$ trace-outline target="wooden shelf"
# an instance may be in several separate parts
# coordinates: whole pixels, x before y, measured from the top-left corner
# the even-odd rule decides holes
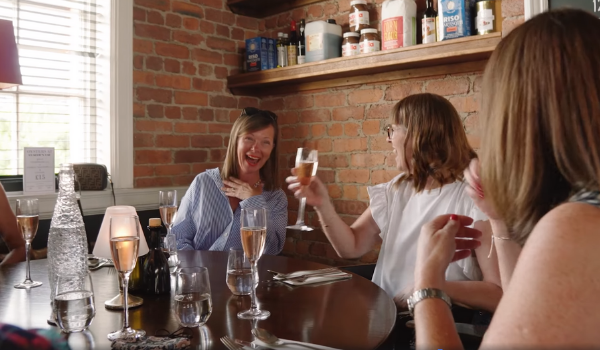
[[[483,70],[488,59],[501,39],[501,32],[492,34],[456,39],[430,44],[420,45],[350,57],[338,58],[288,67],[235,75],[227,77],[227,85],[233,94],[255,96],[286,93],[369,83],[396,81],[404,79],[449,74],[475,72]]]
[[[325,1],[326,0],[227,0],[227,5],[233,13],[250,17],[261,18],[288,11],[292,9],[308,5],[314,3]]]

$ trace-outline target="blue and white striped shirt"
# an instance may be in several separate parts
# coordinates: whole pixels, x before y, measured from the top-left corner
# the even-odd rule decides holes
[[[242,249],[240,233],[240,223],[241,209],[267,207],[267,235],[264,254],[277,255],[283,248],[286,236],[287,214],[287,199],[281,188],[274,191],[265,191],[261,194],[241,201],[234,213],[232,210],[228,198],[221,189],[223,185],[219,170],[219,168],[207,170],[196,176],[182,200],[172,230],[176,237],[179,250],[202,250],[227,251],[231,247]]]

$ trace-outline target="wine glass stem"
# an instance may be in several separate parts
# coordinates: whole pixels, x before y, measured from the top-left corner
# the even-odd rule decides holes
[[[304,215],[306,202],[306,198],[304,197],[303,196],[300,200],[299,210],[298,212],[298,216],[297,220],[296,225],[305,225],[304,220]]]
[[[128,307],[128,286],[129,274],[123,273],[122,273],[123,297],[123,308],[124,312],[123,321],[123,330],[124,330],[129,328]]]
[[[251,262],[252,281],[251,296],[251,310],[257,310],[256,297],[256,283],[257,265],[257,261],[255,260]]]
[[[26,281],[31,281],[30,274],[30,249],[31,245],[30,240],[26,240],[25,244],[26,256]]]

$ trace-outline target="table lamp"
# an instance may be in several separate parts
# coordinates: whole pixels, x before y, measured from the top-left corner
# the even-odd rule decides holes
[[[12,22],[7,20],[0,20],[0,90],[23,84],[20,69],[18,53]]]
[[[114,216],[133,216],[138,214],[133,206],[112,206],[107,208],[100,229],[93,251],[94,256],[108,259],[112,259],[112,256],[110,246],[110,218]],[[105,308],[113,310],[118,310],[123,309],[123,293],[122,291],[115,297],[105,301]],[[138,257],[147,254],[149,249],[140,223],[140,241],[138,251]],[[143,304],[143,299],[128,293],[128,304],[129,308],[136,307]],[[119,286],[122,286],[119,280],[118,278]]]

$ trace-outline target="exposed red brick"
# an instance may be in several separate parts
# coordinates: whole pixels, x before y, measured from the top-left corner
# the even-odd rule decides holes
[[[222,9],[224,4],[222,0],[191,0],[191,2],[199,4],[205,6],[209,6],[218,9]]]
[[[324,6],[324,10],[323,11],[325,16],[331,16],[337,14],[338,12],[337,4],[333,3],[329,3]]]
[[[208,159],[208,152],[205,150],[182,150],[175,152],[175,158],[174,163],[185,163],[204,162]]]
[[[133,15],[134,21],[146,22],[146,10],[138,7],[134,6],[133,11]]]
[[[163,164],[171,162],[171,151],[161,150],[135,150],[135,164],[141,165],[142,164]]]
[[[164,25],[164,18],[162,13],[157,11],[150,10],[148,11],[147,12],[147,20],[148,22],[153,24]]]
[[[363,213],[367,208],[367,203],[362,201],[342,200],[334,200],[334,206],[337,213],[342,214],[359,215]]]
[[[200,18],[204,18],[204,13],[203,9],[199,6],[184,2],[180,1],[172,1],[172,11],[180,14]]]
[[[133,65],[135,69],[143,69],[143,64],[144,57],[141,55],[134,55]]]
[[[212,36],[208,36],[206,41],[206,45],[210,48],[217,50],[223,50],[231,52],[236,52],[236,44],[234,41],[227,39]]]
[[[367,116],[365,116],[369,119],[389,119],[391,116],[392,112],[393,104],[385,104],[383,105],[375,105],[371,106],[367,112]]]
[[[145,133],[135,133],[134,136],[134,147],[138,148],[153,147],[154,145],[154,136],[153,134]]]
[[[223,81],[217,80],[211,80],[195,78],[193,80],[193,88],[197,90],[204,91],[212,91],[219,92],[223,91],[224,85]]]
[[[195,75],[196,71],[196,68],[193,62],[189,62],[187,61],[182,63],[182,72],[188,75]]]
[[[176,89],[189,90],[191,86],[191,80],[189,77],[180,75],[157,75],[155,79],[156,79],[156,85],[162,87],[170,87]]]
[[[335,139],[334,142],[333,151],[337,153],[349,152],[358,151],[367,151],[367,138],[349,138],[347,139]]]
[[[154,118],[163,118],[164,116],[164,109],[163,105],[159,105],[151,104],[146,107],[148,114],[149,117]]]
[[[194,45],[198,45],[202,42],[204,41],[204,37],[202,35],[198,34],[191,33],[184,31],[174,31],[173,34],[173,39],[176,41],[187,44]]]
[[[216,29],[216,34],[219,36],[221,36],[229,38],[230,36],[230,31],[229,27],[221,24],[217,24]]]
[[[155,172],[156,176],[163,176],[178,175],[189,174],[191,169],[190,165],[186,164],[171,164],[169,165],[159,165],[155,166]]]
[[[392,180],[393,178],[399,174],[399,170],[372,170],[371,175],[371,180],[373,184],[378,184],[388,182]]]
[[[187,29],[193,31],[197,30],[199,27],[200,22],[198,19],[189,17],[184,17],[183,20],[183,27]],[[202,29],[201,32],[205,34],[207,33]]]
[[[134,177],[142,177],[153,176],[154,174],[154,167],[152,166],[143,166],[135,165],[134,168]]]
[[[180,104],[194,105],[205,106],[208,104],[208,97],[205,93],[195,92],[190,92],[176,91],[174,94],[175,99],[175,103]]]
[[[147,87],[136,87],[136,95],[139,101],[153,101],[165,103],[171,103],[172,96],[172,92],[169,90],[149,88]]]
[[[193,59],[198,61],[215,64],[222,64],[223,62],[223,55],[220,53],[203,49],[194,49],[193,54]]]
[[[205,15],[206,13],[206,19],[212,22],[219,23],[234,23],[234,21],[226,21],[228,22],[223,21],[223,15],[224,11],[219,10],[211,8],[206,8]]]
[[[438,94],[444,96],[454,95],[459,94],[466,94],[469,90],[470,82],[465,77],[460,79],[449,79],[443,80],[431,81],[427,84],[425,88],[427,92]]]
[[[255,18],[243,16],[238,15],[236,19],[236,26],[244,28],[253,30],[257,30],[258,28],[258,22]]]
[[[362,126],[362,130],[365,135],[373,135],[378,134],[382,132],[382,128],[381,123],[379,120],[367,120],[363,122]]]
[[[301,112],[300,119],[303,122],[309,123],[314,122],[323,122],[330,121],[331,119],[331,114],[329,110],[325,109],[318,109],[316,110],[306,110]]]
[[[181,119],[181,108],[177,106],[166,106],[165,109],[165,117],[167,117],[169,119]]]
[[[164,11],[168,11],[170,8],[170,0],[135,0],[134,3],[139,6],[150,8],[152,8]]]
[[[188,148],[190,144],[190,140],[189,136],[179,135],[156,135],[156,146],[163,148]]]
[[[192,147],[199,148],[204,148],[223,147],[223,137],[219,135],[199,135],[197,136],[193,136],[191,140]]]
[[[333,120],[340,121],[345,121],[351,119],[358,120],[362,120],[364,117],[365,108],[361,106],[362,107],[351,107],[335,108],[333,111]]]
[[[166,72],[175,73],[180,73],[181,71],[181,66],[179,61],[174,59],[165,59],[164,62],[164,67]]]
[[[136,120],[135,123],[135,130],[140,131],[163,132],[172,132],[172,122],[164,122],[149,120]]]
[[[502,17],[505,18],[513,17],[523,15],[524,13],[524,1],[522,0],[502,0],[501,4],[502,12]]]
[[[153,51],[153,44],[151,41],[133,38],[133,51],[137,53],[152,53]]]
[[[134,117],[138,118],[142,118],[145,117],[145,106],[142,104],[138,103],[134,103],[133,107],[133,111]]]
[[[159,71],[163,69],[163,59],[159,57],[152,56],[146,58],[146,68],[152,70]]]
[[[153,85],[154,83],[154,74],[150,72],[140,71],[137,70],[133,72],[133,82],[137,84]]]
[[[480,102],[481,104],[481,97],[479,93],[471,95],[463,96],[457,96],[449,98],[449,100],[454,106],[459,113],[469,113],[479,111],[481,107]]]
[[[135,35],[142,37],[154,39],[158,40],[167,41],[170,39],[170,29],[161,26],[145,24],[141,23],[134,22],[134,27]]]
[[[168,13],[166,17],[166,25],[173,28],[180,28],[182,24],[182,18],[181,16],[169,13]]]
[[[385,155],[380,153],[356,153],[351,155],[351,160],[350,164],[354,167],[369,168],[385,165]]]
[[[237,40],[245,40],[245,35],[244,30],[243,30],[239,28],[231,28],[231,33],[230,35],[232,39]]]
[[[348,136],[354,137],[359,136],[359,131],[361,127],[361,125],[357,123],[344,123],[344,133],[347,137]]]
[[[231,130],[232,125],[230,124],[226,124],[212,123],[208,125],[208,132],[211,133],[216,133],[229,134]]]
[[[348,99],[349,103],[353,105],[358,104],[377,102],[381,99],[383,95],[383,91],[379,89],[364,89],[362,90],[357,90],[353,91],[349,94]]]
[[[298,95],[293,95],[284,98],[286,109],[303,109],[313,107],[314,102],[312,94],[300,94]]]
[[[419,81],[420,82],[411,82],[398,84],[390,86],[386,92],[385,99],[393,101],[399,101],[408,96],[422,92],[423,82]]]
[[[237,106],[237,99],[234,97],[228,96],[218,95],[216,96],[211,96],[210,99],[210,106],[214,107],[231,108],[236,108]]]
[[[204,123],[185,123],[181,122],[175,124],[175,132],[180,133],[191,133],[195,134],[206,133],[207,131],[207,125]],[[192,146],[195,147],[193,146],[194,142],[192,138],[192,140]]]
[[[341,92],[339,93],[328,93],[314,96],[314,102],[316,107],[333,107],[342,106],[346,105],[346,93]]]
[[[215,120],[215,114],[214,109],[210,108],[199,108],[198,112],[199,114],[199,119],[203,121],[211,121]]]
[[[158,55],[170,57],[178,58],[182,59],[189,58],[190,53],[188,48],[181,45],[164,43],[156,42],[155,45],[155,50]]]

